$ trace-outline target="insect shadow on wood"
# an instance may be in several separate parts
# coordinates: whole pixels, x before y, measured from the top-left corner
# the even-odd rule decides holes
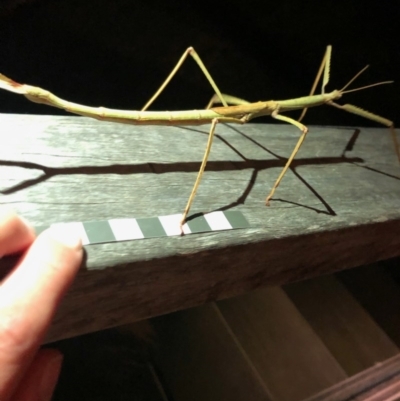
[[[229,204],[216,209],[218,211],[228,210],[239,205],[244,204],[248,196],[251,192],[257,179],[258,172],[270,168],[281,167],[285,165],[288,159],[277,154],[247,135],[231,124],[222,124],[253,143],[271,155],[276,159],[268,160],[258,160],[248,158],[231,144],[228,140],[219,134],[214,135],[236,153],[244,161],[231,161],[236,170],[253,169],[253,172],[248,184],[241,196]],[[337,214],[323,197],[295,170],[297,166],[312,165],[348,163],[364,162],[362,158],[349,158],[345,156],[344,153],[339,157],[310,158],[298,159],[294,159],[290,168],[294,174],[313,194],[324,206],[327,210],[322,210],[311,206],[291,201],[278,198],[271,199],[271,201],[276,201],[296,205],[314,211],[318,213],[336,216]],[[182,129],[200,133],[204,135],[208,134],[204,131],[190,127],[179,127]],[[187,221],[197,217],[203,213],[198,213],[188,217]],[[217,171],[209,167],[213,162],[209,161],[205,170]],[[226,168],[221,169],[226,171]]]
[[[345,147],[342,153],[342,157],[346,157],[346,152],[350,152],[354,149],[356,142],[358,139],[361,131],[359,129],[355,129],[353,133]],[[400,181],[400,177],[392,174],[387,173],[372,167],[366,165],[362,165],[358,163],[360,162],[353,161],[351,163],[358,167],[360,167],[383,175]]]
[[[346,145],[342,153],[342,156],[345,157],[346,152],[352,151],[353,150],[357,140],[361,131],[359,129],[355,129],[352,135]]]
[[[296,167],[305,165],[318,164],[316,165],[325,164],[349,163],[362,162],[363,160],[359,158],[347,158],[343,151],[343,154],[339,157],[297,159],[293,160],[290,169],[293,173],[313,194],[324,206],[327,210],[322,210],[311,206],[279,198],[274,198],[270,201],[277,202],[281,202],[296,205],[314,211],[318,213],[336,216],[336,213],[329,204],[317,191],[314,187],[313,187],[297,172]],[[226,125],[231,129],[240,135],[244,137],[269,154],[275,157],[277,159],[264,161],[264,166],[251,166],[252,162],[256,161],[248,159],[239,152],[223,138],[219,137],[223,141],[233,150],[249,164],[248,168],[254,168],[254,172],[251,178],[248,186],[241,197],[233,205],[244,202],[255,182],[259,171],[266,168],[275,167],[280,167],[285,165],[288,159],[277,154],[244,133],[237,128],[230,125]],[[218,210],[225,210],[224,207]],[[236,165],[238,162],[232,162]]]
[[[162,174],[172,172],[197,172],[200,162],[151,163],[131,164],[113,164],[102,166],[51,167],[31,162],[0,160],[0,165],[41,171],[43,173],[37,177],[23,181],[6,189],[0,191],[4,195],[11,194],[43,182],[55,176],[60,175],[82,174],[89,175],[113,174],[124,175],[149,173]],[[242,161],[209,161],[207,165],[207,171],[221,171],[253,169],[253,173],[243,193],[234,201],[215,210],[227,210],[244,203],[254,187],[259,171],[274,167],[281,167],[286,163],[287,159],[273,152],[236,128],[231,125],[225,125],[276,158],[271,160],[261,160],[249,159],[237,149],[225,138],[220,135],[216,135],[220,140],[240,157]],[[357,158],[348,158],[343,155],[338,158],[313,158],[294,160],[291,167],[293,172],[310,190],[321,202],[327,210],[322,210],[306,205],[281,199],[274,199],[274,201],[289,203],[310,209],[320,213],[335,215],[333,210],[317,191],[296,172],[296,166],[319,164],[333,164],[347,162],[360,162],[364,160]],[[179,127],[188,130],[207,135],[205,131],[186,127]]]

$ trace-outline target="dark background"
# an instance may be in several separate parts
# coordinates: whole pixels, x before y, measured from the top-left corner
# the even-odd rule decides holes
[[[129,109],[140,109],[161,83],[183,52],[190,45],[195,47],[222,91],[251,101],[294,98],[308,94],[325,50],[327,44],[333,44],[330,90],[341,87],[366,64],[372,65],[353,86],[358,86],[382,80],[395,79],[395,83],[344,96],[342,103],[349,102],[393,120],[399,125],[399,94],[400,70],[398,61],[399,49],[399,6],[396,0],[306,1],[231,0],[224,2],[213,1],[107,0],[24,0],[1,2],[0,11],[0,72],[16,80],[45,88],[68,100],[95,106]],[[155,110],[171,110],[203,108],[212,94],[211,88],[194,62],[190,58],[169,88],[151,108]],[[307,124],[376,126],[372,122],[329,107],[320,107],[309,112],[305,120]],[[63,111],[31,103],[20,96],[0,91],[0,112],[47,114],[62,114]]]

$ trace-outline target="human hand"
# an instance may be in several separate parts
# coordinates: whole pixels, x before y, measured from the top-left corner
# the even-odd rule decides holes
[[[0,256],[25,251],[15,267],[0,283],[0,401],[50,401],[61,369],[62,356],[59,351],[52,349],[39,349],[57,307],[79,269],[83,254],[81,241],[70,233],[52,228],[45,231],[36,238],[33,229],[23,220],[11,211],[0,215]]]

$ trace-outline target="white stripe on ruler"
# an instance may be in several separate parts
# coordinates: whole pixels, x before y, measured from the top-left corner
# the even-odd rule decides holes
[[[175,215],[162,216],[158,216],[158,218],[164,229],[167,235],[168,236],[172,236],[181,235],[180,222],[182,215],[180,214],[173,214]],[[183,226],[183,230],[184,234],[189,234],[192,232],[186,223]]]
[[[62,229],[63,231],[67,230],[71,232],[72,232],[80,237],[82,241],[82,245],[86,245],[91,244],[89,240],[82,222],[70,222],[66,223],[57,223],[51,224],[50,228]]]
[[[222,211],[218,211],[216,212],[212,212],[204,215],[204,216],[210,227],[212,231],[224,230],[228,230],[233,228]]]
[[[108,220],[110,226],[117,241],[121,241],[137,239],[143,239],[144,236],[135,218],[122,218],[118,219],[114,219]]]

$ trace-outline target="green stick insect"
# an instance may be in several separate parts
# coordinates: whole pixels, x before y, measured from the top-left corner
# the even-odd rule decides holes
[[[244,124],[257,117],[269,115],[273,118],[291,124],[300,130],[301,134],[286,164],[279,175],[266,199],[267,206],[281,181],[303,143],[308,131],[307,127],[300,123],[308,108],[323,105],[333,106],[389,127],[394,142],[395,150],[400,162],[400,149],[393,122],[389,120],[350,104],[341,105],[334,102],[344,94],[378,85],[392,83],[392,81],[386,81],[350,90],[345,90],[368,66],[363,69],[357,74],[341,89],[326,93],[325,88],[329,81],[332,46],[328,46],[324,56],[309,96],[286,100],[276,101],[260,101],[252,103],[239,98],[221,93],[207,69],[194,49],[190,47],[186,50],[174,68],[160,87],[146,104],[141,111],[129,111],[85,106],[64,100],[41,88],[18,83],[0,74],[0,88],[23,95],[31,101],[61,108],[69,112],[102,120],[120,123],[142,125],[194,125],[211,124],[204,156],[196,179],[182,216],[180,224],[182,229],[204,172],[211,148],[216,127],[218,123],[231,123]],[[189,55],[193,58],[204,74],[215,92],[208,105],[202,110],[173,111],[157,112],[146,111],[169,83]],[[285,111],[302,110],[302,114],[298,120],[282,115]],[[314,95],[315,90],[322,76],[322,90],[320,95]],[[215,103],[222,103],[221,107],[215,107]]]

